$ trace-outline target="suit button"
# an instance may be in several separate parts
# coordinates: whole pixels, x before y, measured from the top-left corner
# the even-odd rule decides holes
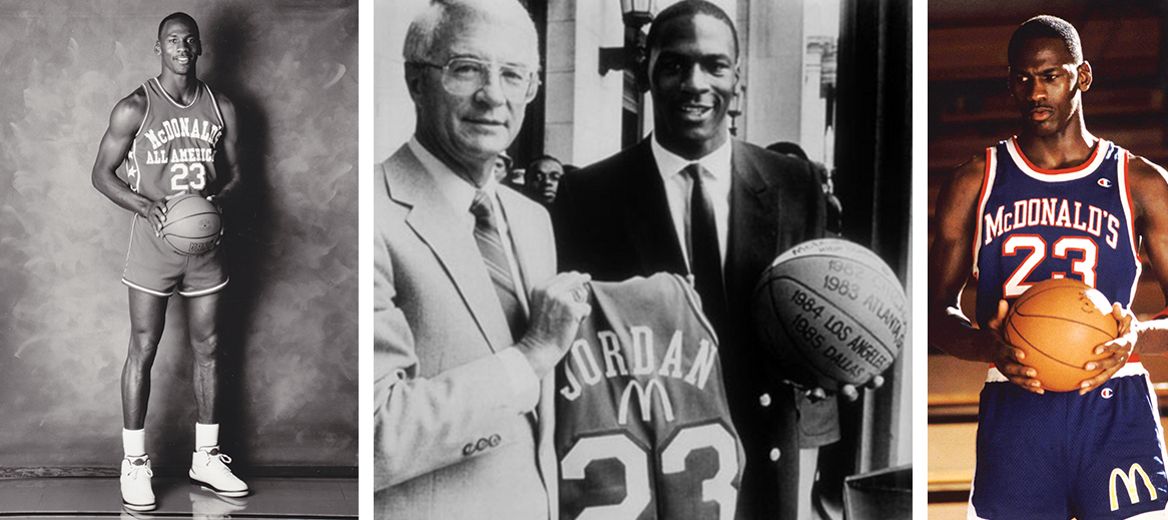
[[[462,452],[464,456],[468,456],[472,454],[476,451],[474,445],[470,443],[468,443],[463,447]]]
[[[492,447],[496,447],[501,441],[501,437],[497,434],[493,434],[488,440],[490,446]]]
[[[475,445],[475,449],[480,451],[490,447],[489,442],[486,438],[480,438]]]
[[[768,393],[764,393],[759,396],[759,401],[762,407],[769,407],[773,401],[771,397]]]
[[[781,453],[779,449],[777,448],[772,448],[769,453],[769,457],[771,461],[777,461],[780,459]]]

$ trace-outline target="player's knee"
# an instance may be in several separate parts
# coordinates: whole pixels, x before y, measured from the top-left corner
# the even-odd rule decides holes
[[[218,335],[214,333],[192,336],[191,343],[197,360],[205,362],[211,360],[217,355],[218,347]]]
[[[131,359],[137,359],[148,362],[152,360],[157,350],[161,335],[155,331],[145,330],[134,330],[131,334],[129,353]]]

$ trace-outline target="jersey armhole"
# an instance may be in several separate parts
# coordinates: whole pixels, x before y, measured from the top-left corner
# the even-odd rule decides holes
[[[141,87],[143,90],[146,101],[146,108],[144,112],[143,116],[138,128],[135,133],[135,138],[140,135],[146,123],[149,116],[151,105],[150,100],[149,89],[146,83],[143,83]]]
[[[982,217],[989,197],[996,168],[996,147],[986,147],[985,165],[981,189],[979,193],[977,207],[975,217],[975,231],[973,243],[971,244],[972,252],[972,261],[971,268],[972,274],[976,279],[980,273],[978,267],[981,236],[983,231],[982,226]]]
[[[213,106],[220,123],[220,128],[226,131],[225,122],[220,109],[217,99],[210,88],[206,83],[202,83],[208,95],[211,100]]]

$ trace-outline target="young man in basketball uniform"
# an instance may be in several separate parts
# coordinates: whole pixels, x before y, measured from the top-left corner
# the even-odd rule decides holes
[[[969,518],[1065,519],[1070,518],[1164,518],[1168,494],[1163,445],[1156,399],[1137,353],[1163,352],[1168,342],[1164,320],[1136,321],[1128,310],[1142,266],[1137,252],[1142,242],[1162,289],[1168,289],[1168,176],[1162,168],[1088,132],[1084,122],[1082,96],[1092,84],[1092,68],[1084,59],[1077,31],[1061,18],[1040,16],[1023,23],[1014,33],[1009,44],[1009,88],[1022,117],[1021,134],[1001,142],[957,168],[937,201],[937,234],[930,255],[930,344],[962,359],[992,363],[980,400],[976,469],[970,500]],[[1043,392],[1037,371],[1027,365],[1023,354],[1004,343],[999,330],[1009,303],[1033,283],[1053,277],[1076,278],[1099,290],[1110,299],[1122,336],[1096,349],[1111,356],[1084,366],[1086,370],[1104,369],[1102,375],[1082,382],[1080,392]],[[961,312],[958,298],[971,271],[977,279],[977,329]]]
[[[164,326],[167,299],[176,292],[186,298],[190,340],[195,356],[194,380],[197,414],[190,480],[225,497],[245,497],[249,488],[226,467],[231,458],[219,451],[216,413],[218,332],[216,322],[220,292],[228,282],[217,248],[203,254],[183,255],[174,251],[157,236],[166,219],[166,201],[176,196],[194,192],[221,206],[239,188],[238,129],[234,104],[197,79],[196,64],[202,50],[197,23],[186,13],[174,13],[161,20],[154,51],[161,59],[161,72],[115,105],[92,172],[93,185],[110,200],[133,213],[131,235],[122,282],[128,286],[131,327],[128,356],[121,376],[124,458],[121,464],[121,490],[124,507],[139,511],[155,509],[150,460],[146,454],[144,426],[150,387],[150,371]],[[125,178],[117,176],[117,168],[125,162]],[[223,168],[216,169],[216,154]]]

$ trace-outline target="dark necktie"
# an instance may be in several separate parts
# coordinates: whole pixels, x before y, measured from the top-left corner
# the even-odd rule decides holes
[[[474,235],[505,315],[513,340],[517,341],[525,331],[525,316],[516,290],[516,286],[504,247],[501,235],[495,224],[490,196],[480,189],[476,194],[470,209],[476,220]]]
[[[690,221],[690,266],[694,279],[695,289],[701,298],[705,314],[720,332],[723,323],[726,305],[719,244],[713,208],[711,201],[704,188],[703,177],[704,168],[695,162],[682,171],[692,179],[692,186],[689,215]]]

